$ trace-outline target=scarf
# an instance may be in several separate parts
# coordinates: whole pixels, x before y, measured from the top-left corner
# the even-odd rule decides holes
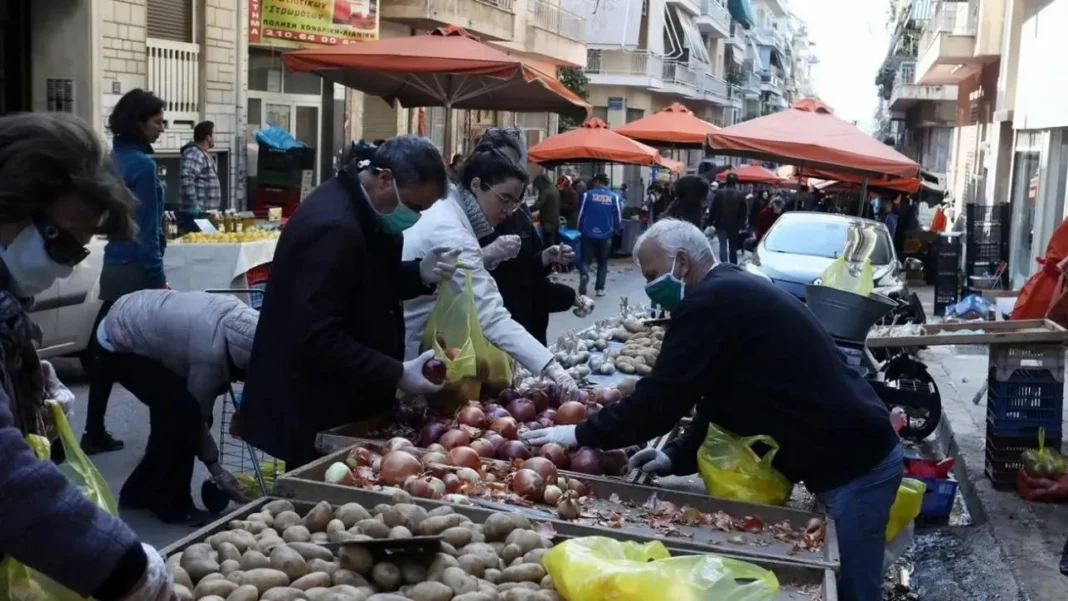
[[[475,233],[476,238],[480,239],[493,233],[495,228],[489,223],[474,194],[464,187],[459,187],[458,190],[459,201]]]
[[[41,332],[28,316],[22,301],[6,290],[0,290],[0,388],[8,396],[16,427],[24,434],[46,434],[45,410],[45,384],[39,358],[34,345],[35,340],[40,342]]]

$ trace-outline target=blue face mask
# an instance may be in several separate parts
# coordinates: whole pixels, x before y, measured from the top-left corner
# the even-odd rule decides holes
[[[392,234],[398,234],[413,226],[421,217],[420,213],[410,208],[401,201],[399,189],[398,189],[395,178],[392,183],[397,199],[397,206],[390,214],[378,214],[379,224],[383,231]]]
[[[670,271],[656,278],[645,286],[645,291],[651,301],[669,311],[675,310],[683,299],[685,287],[683,281],[674,275],[677,258],[672,263]]]

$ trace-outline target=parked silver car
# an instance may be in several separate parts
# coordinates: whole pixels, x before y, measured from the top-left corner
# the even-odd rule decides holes
[[[102,303],[98,298],[100,274],[103,262],[103,251],[106,241],[95,237],[89,244],[90,255],[76,266],[70,276],[57,282],[37,297],[31,317],[42,329],[42,346],[39,353],[42,358],[50,358],[60,356],[78,356],[86,367],[87,351]]]

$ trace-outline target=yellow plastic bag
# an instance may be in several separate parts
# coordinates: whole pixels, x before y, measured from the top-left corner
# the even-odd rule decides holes
[[[479,399],[481,393],[492,394],[492,387],[499,386],[498,391],[510,385],[512,377],[509,357],[486,340],[482,331],[475,302],[470,272],[465,269],[465,285],[462,291],[455,292],[446,280],[439,284],[437,300],[428,320],[421,343],[421,350],[433,349],[436,356],[446,364],[447,372],[446,382],[443,390],[428,397],[429,402],[449,413],[470,401]],[[481,390],[485,382],[487,391]]]
[[[622,542],[605,537],[586,537],[568,540],[555,546],[543,556],[542,563],[560,594],[569,601],[650,601],[659,599],[677,601],[769,601],[778,597],[779,583],[774,573],[747,562],[713,555],[700,555],[672,557],[661,542],[641,544],[632,541]]]
[[[890,516],[886,530],[886,541],[891,541],[911,522],[920,514],[924,494],[927,486],[921,481],[909,478],[903,478],[890,512]]]
[[[714,424],[710,424],[705,441],[699,449],[697,458],[699,470],[709,495],[733,500],[783,506],[791,495],[794,485],[771,464],[778,450],[778,443],[769,436],[754,436],[742,438]],[[757,443],[762,443],[771,449],[762,458],[750,448]]]
[[[870,259],[865,259],[858,274],[855,268],[842,257],[837,257],[823,273],[821,279],[821,285],[869,297],[873,289],[873,269]]]
[[[82,450],[59,404],[54,402],[48,403],[54,425],[65,453],[66,460],[59,468],[89,499],[112,515],[118,515],[117,504],[106,481]],[[13,557],[7,556],[0,564],[0,599],[16,601],[85,601],[83,597],[66,588],[44,575],[16,561]],[[28,435],[27,440],[40,460],[50,461],[49,446],[47,440],[35,435]]]

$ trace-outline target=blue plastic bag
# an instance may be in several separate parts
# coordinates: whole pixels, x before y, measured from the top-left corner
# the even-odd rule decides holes
[[[272,148],[279,150],[287,150],[305,148],[305,144],[295,139],[290,132],[277,126],[270,125],[257,131],[255,135],[257,142]]]

